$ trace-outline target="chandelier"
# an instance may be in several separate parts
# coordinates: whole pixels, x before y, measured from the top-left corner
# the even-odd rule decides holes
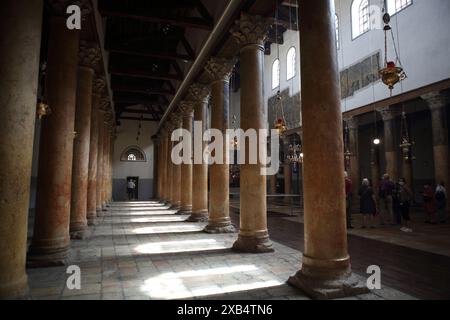
[[[287,160],[291,163],[303,163],[303,154],[302,149],[300,144],[295,144],[295,143],[289,145],[288,150]]]
[[[406,160],[415,160],[416,158],[414,154],[414,150],[415,142],[411,141],[408,130],[407,123],[406,115],[405,111],[402,112],[401,123],[401,142],[400,146],[402,153],[403,158]]]
[[[400,58],[398,54],[397,46],[395,42],[394,35],[392,29],[390,25],[391,16],[386,12],[383,17],[384,24],[385,48],[385,55],[384,68],[378,71],[381,77],[383,83],[388,86],[391,95],[395,85],[399,82],[407,78],[407,76],[401,64]],[[387,46],[388,38],[388,32],[390,32],[392,38],[393,46],[395,54],[395,61],[388,61],[388,44]]]

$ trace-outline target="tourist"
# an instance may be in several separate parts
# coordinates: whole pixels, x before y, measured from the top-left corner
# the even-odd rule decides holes
[[[435,193],[436,206],[437,212],[437,216],[439,223],[446,223],[447,217],[446,210],[448,198],[447,192],[446,191],[444,182],[440,182],[442,183],[438,184]]]
[[[373,217],[377,214],[377,209],[375,195],[373,190],[370,186],[369,180],[366,178],[362,180],[362,185],[359,191],[360,203],[360,211],[363,216],[363,224],[362,228],[365,229],[367,226],[367,222],[371,223],[370,224],[370,228],[374,228],[373,223]]]
[[[127,186],[128,200],[130,201],[134,199],[135,192],[135,188],[136,186],[133,179],[130,179],[129,181],[128,179]]]
[[[412,232],[412,228],[409,228],[410,216],[410,202],[412,197],[412,193],[406,183],[406,180],[403,178],[401,178],[398,183],[396,188],[395,193],[396,202],[398,202],[398,211],[400,214],[398,218],[402,224],[401,231],[406,232]]]
[[[425,223],[435,223],[435,215],[436,211],[435,204],[435,196],[434,191],[430,184],[425,184],[423,189],[423,193],[422,193],[424,204],[423,202],[424,211],[426,215],[426,219]]]
[[[349,179],[348,174],[349,173],[345,172],[345,184],[346,204],[346,209],[347,225],[347,229],[353,229],[352,222],[351,224],[352,218],[351,219],[352,210],[352,182],[350,178]]]
[[[390,176],[388,174],[384,174],[381,182],[379,188],[380,213],[380,224],[383,225],[391,223],[393,224],[394,220],[393,201],[393,191],[395,188],[395,183],[390,180]]]

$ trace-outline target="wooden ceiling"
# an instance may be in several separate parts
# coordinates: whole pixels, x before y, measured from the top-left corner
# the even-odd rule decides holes
[[[108,71],[111,77],[111,86],[115,108],[116,120],[125,119],[160,121],[185,75],[195,60],[203,45],[229,0],[98,0],[98,8],[101,15],[106,18],[105,33],[105,49],[109,54]],[[292,7],[287,0],[246,0],[244,6],[251,12],[260,12],[265,16],[275,17],[276,7],[280,19],[286,20]],[[279,25],[277,32],[272,31],[265,52],[269,53],[271,43],[275,42],[282,43],[282,35],[287,26]],[[228,39],[227,30],[224,30],[224,42]]]

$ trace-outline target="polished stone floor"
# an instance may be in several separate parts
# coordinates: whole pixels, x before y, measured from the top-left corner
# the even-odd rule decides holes
[[[67,266],[61,267],[41,268],[28,270],[31,298],[36,299],[81,299],[85,300],[100,299],[308,299],[302,292],[287,285],[286,280],[298,270],[302,252],[274,241],[275,252],[264,254],[240,254],[232,252],[230,248],[238,234],[211,235],[201,232],[206,223],[185,223],[186,216],[177,215],[166,207],[151,201],[135,203],[113,203],[103,217],[99,218],[98,225],[90,227],[88,239],[72,241],[71,264],[79,266],[81,271],[81,289],[70,290],[65,283],[70,275],[66,273]],[[368,294],[350,299],[414,299],[413,297],[391,288],[383,286],[381,290],[375,290]]]

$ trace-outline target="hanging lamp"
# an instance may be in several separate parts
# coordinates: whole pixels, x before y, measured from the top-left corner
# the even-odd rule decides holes
[[[391,16],[386,12],[383,17],[384,25],[385,51],[384,68],[379,71],[382,81],[388,87],[390,91],[390,95],[392,96],[392,91],[397,83],[407,78],[407,76],[402,66],[400,58],[398,54],[397,47],[392,29],[391,25],[390,27]],[[390,33],[392,38],[393,46],[395,54],[395,61],[388,60],[388,33]]]

